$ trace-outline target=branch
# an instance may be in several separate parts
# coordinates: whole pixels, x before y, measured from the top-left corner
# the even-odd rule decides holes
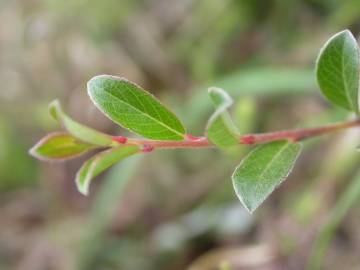
[[[239,137],[239,144],[249,145],[258,144],[281,140],[300,141],[310,138],[322,135],[349,128],[360,126],[360,118],[355,118],[357,119],[313,128],[305,128],[279,131],[264,133],[243,135]],[[157,148],[211,148],[216,147],[205,137],[196,137],[188,134],[186,140],[180,141],[164,141],[140,139],[129,138],[121,136],[113,136],[113,141],[126,145],[135,145],[142,146],[143,152],[150,152]]]

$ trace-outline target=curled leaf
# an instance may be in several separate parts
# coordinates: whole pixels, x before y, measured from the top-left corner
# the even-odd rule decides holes
[[[110,146],[114,145],[112,138],[108,135],[91,128],[79,123],[68,116],[62,109],[59,100],[55,100],[49,104],[49,110],[50,114],[54,117],[54,119],[61,123],[67,131],[75,137],[83,141],[94,145],[103,146]]]
[[[359,71],[360,67],[359,58],[359,48],[356,40],[349,30],[346,30],[338,33],[329,39],[322,49],[317,60],[316,70],[317,80],[322,92],[330,102],[334,104],[357,113],[359,112],[358,101],[359,79]]]
[[[212,116],[210,118],[206,129],[207,131],[207,136],[211,142],[218,146],[223,147],[228,147],[239,143],[239,134],[238,130],[232,121],[227,109],[231,106],[233,102],[230,96],[222,89],[213,87],[208,90],[211,99],[216,109]]]
[[[84,195],[88,195],[89,186],[92,179],[108,168],[121,160],[134,154],[140,151],[139,147],[135,146],[119,146],[121,147],[112,148],[99,153],[85,162],[77,173],[75,182],[80,193]]]

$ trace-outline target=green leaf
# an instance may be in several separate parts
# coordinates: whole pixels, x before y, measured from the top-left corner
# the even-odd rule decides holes
[[[241,96],[248,95],[252,96],[256,95],[260,95],[268,97],[281,94],[286,95],[297,95],[312,92],[315,87],[316,89],[316,81],[314,75],[314,71],[309,69],[290,68],[290,67],[269,66],[259,68],[241,69],[231,73],[210,83],[212,85],[216,85],[221,88],[226,89],[229,94],[235,99]],[[207,93],[200,88],[196,87],[196,88],[191,89],[192,97],[187,104],[183,105],[179,108],[181,113],[187,120],[187,125],[189,125],[196,129],[199,125],[199,121],[206,115],[210,108],[208,101],[206,103]],[[243,128],[240,129],[244,132]]]
[[[38,142],[35,146],[30,149],[29,153],[33,156],[39,159],[44,160],[63,160],[72,158],[80,155],[90,150],[94,149],[94,146],[90,144],[81,141],[71,135],[67,133],[58,132],[56,133],[51,133],[46,136]]]
[[[317,61],[316,70],[317,80],[322,92],[327,98],[331,102],[346,109],[359,113],[358,100],[359,76],[359,49],[356,40],[348,29],[335,35],[327,41],[320,53]]]
[[[88,83],[88,92],[95,105],[106,115],[112,120],[118,124],[142,136],[153,139],[160,140],[184,140],[185,129],[182,124],[175,115],[166,108],[156,99],[150,94],[138,86],[130,82],[125,79],[107,75],[93,77]]]
[[[66,114],[64,113],[58,100],[55,100],[49,104],[49,111],[52,116],[63,125],[66,130],[75,137],[83,141],[94,145],[103,146],[114,146],[115,143],[109,135],[105,134],[91,128],[79,123],[72,119]]]
[[[302,147],[300,143],[294,143],[287,141],[277,141],[259,146],[246,156],[235,170],[232,176],[233,185],[236,193],[242,203],[249,212],[253,212],[272,192],[288,175],[292,169],[295,162],[300,152]]]
[[[120,146],[120,147],[108,149],[108,150],[101,152],[88,160],[84,163],[78,172],[76,176],[76,182],[78,190],[83,194],[86,195],[88,194],[88,191],[91,180],[105,170],[117,162],[136,153],[140,150],[138,146]]]
[[[223,90],[219,88],[209,88],[208,92],[211,99],[216,109],[212,116],[210,118],[206,129],[207,131],[207,136],[211,142],[220,147],[227,147],[238,144],[239,140],[238,131],[236,127],[233,123],[227,109],[231,106],[233,102],[230,96]]]

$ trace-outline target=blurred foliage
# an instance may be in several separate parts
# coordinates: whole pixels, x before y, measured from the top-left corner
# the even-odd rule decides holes
[[[357,37],[360,30],[360,5],[358,0],[294,0],[288,1],[218,0],[140,0],[105,1],[85,0],[60,1],[52,0],[1,0],[0,8],[0,269],[128,269],[185,269],[192,265],[200,265],[200,270],[211,269],[304,269],[312,250],[317,233],[337,211],[336,203],[356,173],[359,162],[358,154],[354,149],[360,139],[357,130],[308,142],[291,178],[252,216],[246,214],[236,199],[229,176],[233,167],[251,147],[242,147],[228,152],[190,151],[163,151],[116,166],[109,173],[98,177],[87,198],[77,193],[73,180],[80,161],[75,160],[64,164],[40,164],[27,155],[28,148],[46,132],[54,128],[55,122],[45,115],[47,103],[57,97],[62,100],[67,112],[78,121],[112,134],[124,132],[98,113],[90,103],[85,91],[86,81],[94,75],[109,74],[124,76],[156,94],[161,100],[175,108],[183,121],[197,134],[203,132],[205,120],[211,113],[211,102],[206,96],[206,88],[210,86],[224,87],[235,99],[234,116],[241,132],[258,132],[330,122],[346,117],[341,109],[331,111],[319,94],[314,78],[313,65],[320,46],[334,33],[348,27]],[[332,231],[333,242],[329,244],[324,269],[357,269],[360,264],[358,256],[360,249],[358,208],[355,204],[344,219],[336,220],[336,230]]]
[[[4,119],[0,119],[0,171],[1,173],[0,190],[4,191],[8,191],[14,189],[28,186],[32,184],[36,181],[37,169],[35,162],[27,153],[28,150],[26,145],[22,142],[22,138],[16,135],[16,131],[12,130],[11,125]]]

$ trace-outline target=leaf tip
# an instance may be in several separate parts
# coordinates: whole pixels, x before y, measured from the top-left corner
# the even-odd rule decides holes
[[[88,196],[89,192],[90,178],[87,173],[87,171],[91,165],[91,162],[85,162],[81,168],[78,171],[75,177],[75,182],[78,192],[85,196]],[[84,172],[86,172],[85,176],[84,173]]]
[[[95,83],[100,79],[106,78],[111,75],[101,74],[103,75],[97,75],[93,77],[89,80],[88,79],[87,86],[87,91],[89,94],[91,98],[91,91]]]
[[[210,94],[215,92],[219,92],[222,90],[220,88],[216,87],[209,87],[208,90],[209,95]]]
[[[341,35],[339,34],[344,34],[353,36],[352,32],[348,29],[345,29],[341,31],[337,34]]]
[[[89,185],[82,185],[77,182],[76,183],[77,189],[79,192],[80,193],[84,196],[88,196],[89,194]]]
[[[235,191],[235,193],[240,202],[245,209],[251,214],[255,213],[254,212],[258,207],[261,203],[257,205],[254,205],[247,201],[245,199],[242,195],[238,189],[236,185],[236,181],[235,176],[236,172],[235,170],[231,178],[232,179],[233,187]]]
[[[132,85],[144,91],[141,87],[133,82],[132,82],[127,79],[126,78],[117,76],[105,74],[100,74],[102,75],[97,75],[91,78],[87,83],[87,91],[92,101],[96,104],[95,100],[93,100],[92,93],[92,92],[98,83],[104,80],[111,80],[128,84]]]
[[[333,35],[329,40],[335,39],[336,38],[340,36],[348,36],[354,38],[353,34],[352,33],[349,29],[345,29]]]
[[[317,58],[316,63],[318,63],[321,56],[324,51],[332,41],[340,36],[345,35],[347,35],[355,39],[353,35],[349,29],[345,29],[335,34],[329,38],[321,48]]]
[[[34,158],[35,158],[41,161],[48,162],[63,161],[63,159],[52,159],[45,156],[38,152],[38,150],[41,145],[43,141],[44,140],[40,140],[40,141],[33,146],[33,147],[28,150],[28,154]]]
[[[52,117],[56,120],[58,121],[59,119],[59,113],[61,110],[61,105],[59,100],[57,99],[56,99],[50,103],[48,107],[49,112]]]
[[[41,146],[53,135],[51,134],[47,134],[46,136],[41,139],[33,146],[28,150],[28,154],[37,159],[43,161],[51,161],[51,160],[47,158],[38,151]],[[55,134],[59,134],[57,133],[52,133]]]
[[[328,40],[330,41],[337,38],[341,36],[344,36],[346,38],[350,38],[351,40],[357,44],[357,41],[353,34],[349,29],[344,29],[346,30],[343,30],[337,33]]]
[[[28,154],[35,158],[40,159],[40,157],[38,153],[37,152],[37,148],[39,143],[36,143],[35,145],[31,147],[28,151]]]
[[[224,104],[221,106],[226,108],[231,106],[233,102],[233,100],[231,97],[224,89],[216,87],[211,87],[209,88],[208,89],[208,93],[210,97],[215,105]]]
[[[104,74],[100,74],[102,75],[97,75],[93,77],[87,82],[87,85],[88,91],[90,87],[91,88],[93,83],[95,83],[100,80],[106,79],[110,79],[118,81],[123,81],[128,83],[135,84],[126,79],[127,78],[112,75]]]
[[[87,85],[87,92],[91,100],[95,105],[97,107],[103,112],[103,110],[98,106],[98,102],[96,101],[95,94],[94,92],[97,87],[97,86],[102,80],[107,79],[121,80],[124,79],[116,76],[105,74],[100,74],[102,75],[97,75],[88,80]]]
[[[80,193],[85,196],[88,196],[89,194],[89,181],[87,181],[84,183],[83,184],[78,181],[77,177],[76,180],[76,185],[79,192]]]

